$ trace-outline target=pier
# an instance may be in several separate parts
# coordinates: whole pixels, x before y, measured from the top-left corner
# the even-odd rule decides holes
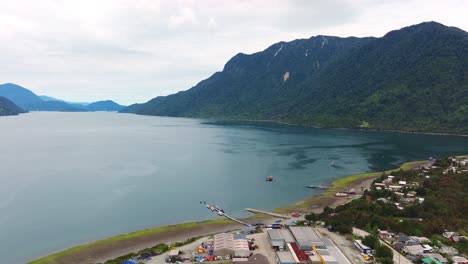
[[[248,227],[251,227],[251,225],[242,221],[241,221],[226,214],[223,214],[224,218],[225,216],[226,218],[238,223],[242,225],[244,225]]]
[[[290,219],[291,217],[286,215],[274,213],[272,212],[265,211],[249,208],[245,208],[246,211],[256,214],[263,214],[279,218],[286,219]]]

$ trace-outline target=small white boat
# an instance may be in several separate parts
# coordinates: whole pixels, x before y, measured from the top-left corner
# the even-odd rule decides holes
[[[349,195],[346,193],[339,192],[334,195],[337,197],[346,197]]]

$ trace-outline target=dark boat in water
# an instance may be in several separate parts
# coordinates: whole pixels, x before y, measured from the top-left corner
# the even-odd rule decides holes
[[[307,185],[304,187],[313,189],[318,188],[318,186],[312,185]]]
[[[271,181],[269,182],[273,181],[273,176],[268,176],[266,179],[266,181]]]

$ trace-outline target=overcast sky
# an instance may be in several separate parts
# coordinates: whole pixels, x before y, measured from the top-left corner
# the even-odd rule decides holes
[[[146,101],[159,95],[165,95],[189,88],[222,68],[231,57],[240,52],[251,53],[262,50],[276,42],[321,35],[352,36],[383,36],[387,31],[422,22],[433,20],[468,31],[468,0],[432,0],[299,0],[295,1],[277,0],[250,0],[228,1],[216,0],[194,1],[120,0],[72,0],[68,1],[52,0],[0,0],[0,56],[1,60],[0,83],[11,82],[27,87],[35,92],[71,101],[91,101],[111,99],[123,104]]]

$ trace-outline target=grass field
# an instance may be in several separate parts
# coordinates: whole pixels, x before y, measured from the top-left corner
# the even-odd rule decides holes
[[[96,248],[107,247],[115,243],[126,240],[130,240],[134,238],[165,232],[173,230],[181,230],[194,227],[198,225],[205,224],[212,224],[227,223],[231,221],[224,219],[216,219],[200,222],[190,222],[147,229],[137,231],[125,234],[123,234],[100,240],[76,246],[33,261],[27,264],[51,264],[56,263],[56,260],[67,255],[74,254],[79,254],[80,251],[84,251],[92,248]]]

